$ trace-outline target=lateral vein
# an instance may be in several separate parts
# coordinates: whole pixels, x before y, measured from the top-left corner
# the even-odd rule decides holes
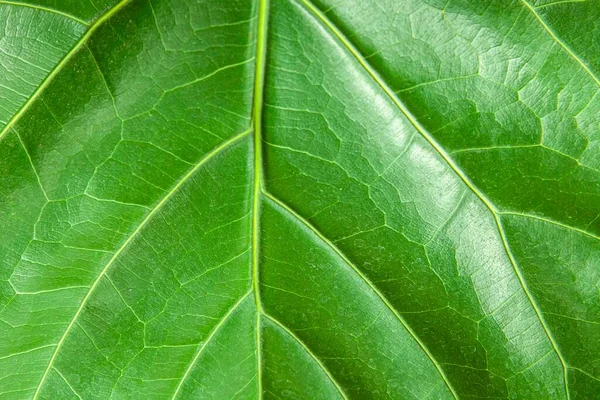
[[[600,87],[600,80],[580,58],[560,39],[556,35],[552,30],[545,22],[541,17],[533,6],[526,0],[521,0],[522,4],[530,11],[554,41],[558,44],[568,53],[571,58],[579,64],[594,81]],[[582,0],[577,2],[583,2]],[[553,4],[558,4],[556,3],[550,3]]]
[[[77,398],[81,400],[82,398],[79,394],[72,386],[66,378],[57,368],[53,367],[54,371],[60,376],[65,383],[76,396]]]
[[[350,41],[321,11],[308,0],[295,0],[302,2],[305,6],[340,42],[354,57],[376,83],[386,94],[408,120],[422,136],[442,158],[464,183],[482,202],[492,214],[500,236],[504,249],[521,286],[537,317],[551,345],[555,351],[562,365],[565,388],[567,399],[570,399],[567,380],[567,365],[545,321],[537,304],[532,296],[513,255],[509,245],[497,210],[491,202],[473,183],[470,179],[409,110],[399,98]],[[456,398],[458,397],[448,380],[444,377],[448,386]]]
[[[574,226],[567,225],[554,220],[531,214],[522,213],[510,211],[503,211],[498,213],[501,215],[509,215],[532,219],[540,221],[560,227],[566,230],[570,230],[597,240],[600,240],[600,236],[591,233],[585,230],[573,227]]]
[[[424,343],[420,339],[404,319],[379,290],[354,264],[342,251],[315,227],[291,208],[269,192],[264,191],[263,194],[274,203],[283,209],[291,215],[310,230],[318,237],[334,252],[359,276],[393,314],[405,329],[412,337],[432,363],[436,369],[454,397],[458,400],[458,396],[441,367]]]
[[[188,366],[184,374],[180,380],[172,397],[171,400],[175,400],[177,398],[186,379],[195,365],[200,356],[216,334],[234,312],[252,292],[252,289],[245,294],[228,310],[217,324],[213,328],[203,343],[198,349],[194,357]]]
[[[264,313],[263,314],[266,318],[270,320],[279,327],[297,342],[311,357],[319,366],[335,387],[343,399],[348,399],[345,393],[339,384],[332,375],[326,367],[312,351],[308,347],[304,342],[282,323],[274,317],[268,314]]]
[[[124,251],[134,239],[170,199],[200,168],[222,151],[249,134],[252,130],[246,130],[223,143],[205,156],[176,183],[173,187],[148,214],[114,254],[101,271],[96,279],[83,299],[80,306],[71,320],[64,333],[58,343],[33,397],[33,400],[37,399],[49,372],[65,340],[94,291],[99,284],[102,278],[107,272],[116,260]]]

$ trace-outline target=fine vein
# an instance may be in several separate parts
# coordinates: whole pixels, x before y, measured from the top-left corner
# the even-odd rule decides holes
[[[345,35],[315,6],[308,0],[300,0],[306,7],[339,41],[354,57],[376,83],[386,94],[415,128],[442,158],[464,183],[482,202],[492,214],[499,233],[502,244],[520,284],[544,330],[562,365],[564,382],[567,399],[570,398],[567,379],[567,365],[542,315],[540,310],[531,293],[523,277],[508,243],[504,229],[501,223],[499,213],[489,199],[474,185],[470,179],[409,110],[381,77],[371,66]],[[452,389],[450,383],[446,381],[447,385]]]
[[[138,226],[123,243],[107,263],[91,286],[85,297],[83,299],[80,306],[67,327],[64,333],[60,339],[44,373],[37,388],[33,400],[37,399],[49,372],[50,371],[59,352],[67,337],[94,291],[99,284],[102,278],[118,258],[134,239],[179,189],[203,166],[218,154],[250,133],[249,129],[223,143],[209,153],[203,158],[178,181],[173,187],[147,215]]]
[[[0,4],[10,5],[12,6],[23,7],[28,8],[59,15],[68,18],[77,22],[82,25],[89,26],[89,24],[85,21],[76,17],[76,16],[66,13],[56,9],[39,5],[30,4],[22,2],[5,0],[0,0]]]
[[[534,7],[536,9],[540,9],[552,6],[560,5],[561,4],[580,3],[585,3],[591,0],[561,0],[563,1],[558,1],[549,3],[541,4]]]
[[[39,186],[47,202],[48,200],[49,202],[49,198],[47,193],[43,185],[39,175],[37,169],[34,164],[31,156],[28,149],[23,141],[21,135],[15,130],[17,129],[13,129],[13,131],[17,137],[25,153],[34,174],[37,180]]]
[[[79,40],[46,77],[44,80],[31,96],[11,119],[0,133],[0,141],[7,133],[24,114],[50,84],[58,74],[89,39],[94,32],[117,12],[132,0],[122,0],[93,23],[86,32]]]

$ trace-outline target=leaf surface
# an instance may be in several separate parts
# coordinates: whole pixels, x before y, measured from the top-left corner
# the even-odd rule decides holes
[[[0,397],[8,399],[184,399],[271,398],[294,399],[594,399],[600,392],[600,156],[599,139],[600,37],[594,27],[600,15],[597,1],[347,0],[174,0],[0,1],[0,338]]]

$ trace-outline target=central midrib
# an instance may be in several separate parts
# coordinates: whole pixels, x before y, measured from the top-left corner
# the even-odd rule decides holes
[[[262,360],[261,317],[263,311],[260,297],[259,280],[260,204],[261,200],[260,196],[264,186],[264,177],[262,161],[262,125],[267,45],[267,36],[269,9],[269,0],[258,0],[258,13],[255,74],[252,115],[252,127],[254,131],[253,140],[253,190],[252,213],[252,246],[251,269],[251,279],[256,309],[256,316],[255,339],[257,366],[257,398],[261,400],[263,396],[262,381]]]
[[[264,180],[262,150],[262,119],[266,61],[269,0],[259,0],[257,33],[256,62],[252,116],[254,173],[253,178],[252,225],[252,250],[251,273],[252,289],[257,310],[256,323],[257,379],[258,389],[258,399],[262,398],[261,324],[261,315],[266,315],[263,310],[260,298],[259,283],[259,259],[260,213],[261,193],[265,191]],[[51,73],[30,99],[14,117],[0,134],[0,138],[6,133],[50,82],[54,77],[85,42],[94,31],[113,14],[130,1],[123,0],[97,21]],[[420,133],[431,143],[434,148],[467,185],[482,201],[490,210],[498,221],[498,216],[493,205],[470,181],[462,171],[435,141],[419,129],[420,124],[410,114],[406,115]],[[54,358],[61,348],[59,344],[33,399],[38,396],[46,375],[52,366]],[[215,149],[215,153],[246,135],[244,132]],[[506,247],[507,253],[514,263],[499,220],[498,222],[501,235]],[[549,332],[546,328],[543,319],[538,315],[550,339],[563,363],[562,357]],[[308,8],[320,17],[315,7],[311,3],[304,1]],[[135,237],[137,232],[146,224],[142,223],[138,229],[130,237]],[[166,196],[160,204],[164,203],[171,196]],[[348,48],[358,58],[360,54]],[[335,29],[327,20],[326,24],[331,28]],[[341,38],[343,45],[347,42],[345,38]],[[197,165],[191,172],[195,171],[201,165]],[[180,182],[188,180],[184,177]],[[382,86],[383,90],[387,92],[386,88]],[[148,217],[156,213],[151,212]],[[367,70],[370,74],[370,65]],[[94,291],[91,287],[90,294]],[[77,314],[72,321],[77,319]],[[383,83],[376,79],[377,83]],[[119,251],[113,258],[118,256]],[[525,291],[530,295],[524,286]],[[99,277],[103,276],[102,272]]]
[[[254,158],[253,192],[252,253],[252,269],[251,276],[257,312],[256,329],[257,373],[258,399],[262,399],[263,395],[262,385],[261,334],[261,315],[273,319],[263,310],[260,297],[259,283],[260,221],[260,211],[261,195],[264,195],[282,206],[289,211],[290,209],[278,199],[267,191],[264,181],[262,150],[262,126],[267,46],[267,36],[269,9],[269,0],[259,0],[257,36],[256,61],[252,118],[252,126],[254,130],[253,142]],[[432,362],[450,391],[454,398],[458,398],[457,394],[437,362],[424,345],[383,296],[338,249],[310,225],[306,225],[323,239],[367,282],[381,299],[400,321],[423,350]],[[348,398],[342,388],[328,370],[303,342],[284,326],[279,323],[314,359],[328,377],[344,399]],[[301,216],[292,213],[301,222],[308,224]]]

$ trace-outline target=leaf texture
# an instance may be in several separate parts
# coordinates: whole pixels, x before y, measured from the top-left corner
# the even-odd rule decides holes
[[[596,0],[378,0],[122,0],[0,1],[0,399],[595,399],[600,391],[600,99],[599,4]]]

